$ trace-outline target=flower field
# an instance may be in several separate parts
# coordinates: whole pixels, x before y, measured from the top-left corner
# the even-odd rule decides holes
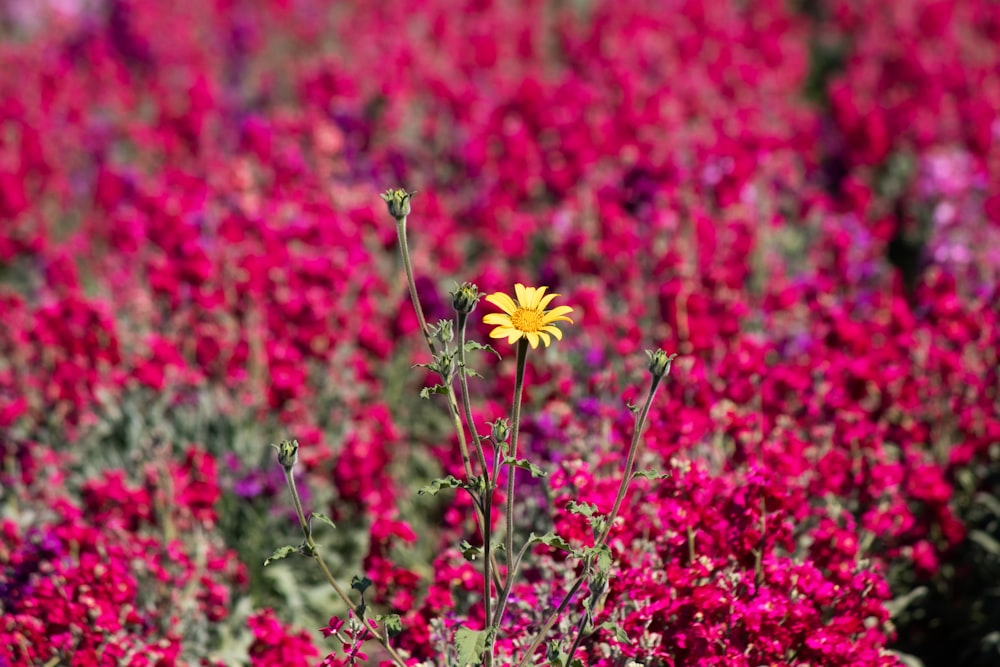
[[[1000,41],[1000,4],[992,0],[202,0],[0,0],[0,667],[407,665],[601,667],[983,667],[1000,664]]]

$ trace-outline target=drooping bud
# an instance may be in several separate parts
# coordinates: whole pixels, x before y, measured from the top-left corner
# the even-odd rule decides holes
[[[663,377],[669,374],[673,360],[677,357],[677,354],[668,354],[660,348],[655,351],[646,350],[646,353],[649,358],[649,362],[648,369],[653,376],[658,379]]]
[[[380,195],[382,199],[386,202],[389,214],[399,221],[408,216],[411,210],[410,201],[415,192],[408,192],[404,189],[400,188],[390,189]]]
[[[482,295],[480,294],[476,285],[468,282],[465,282],[450,293],[452,297],[452,305],[456,312],[463,315],[467,315],[473,311]]]

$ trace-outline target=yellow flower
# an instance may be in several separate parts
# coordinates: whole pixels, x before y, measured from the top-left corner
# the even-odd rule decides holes
[[[573,310],[567,306],[560,306],[548,311],[544,309],[558,294],[545,294],[547,287],[526,287],[519,283],[515,285],[516,300],[501,291],[486,296],[486,300],[505,312],[486,314],[483,319],[484,323],[497,326],[490,333],[491,338],[506,338],[512,344],[525,336],[532,347],[536,349],[540,338],[546,347],[551,343],[550,334],[560,341],[563,333],[553,324],[559,321],[573,322],[565,315]]]

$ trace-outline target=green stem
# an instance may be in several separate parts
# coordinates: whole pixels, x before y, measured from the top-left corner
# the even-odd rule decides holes
[[[610,534],[612,527],[626,495],[631,480],[638,447],[652,401],[662,378],[654,375],[645,402],[636,418],[634,430],[625,465],[625,469],[612,510],[608,516],[604,527],[595,541],[595,549],[604,545]],[[593,564],[593,558],[587,558],[580,574],[569,591],[557,607],[547,618],[516,666],[522,667],[538,647],[584,582]],[[585,622],[578,628],[581,634],[585,629]],[[574,641],[573,646],[578,645],[578,641]]]
[[[401,254],[406,274],[411,298],[421,330],[424,336],[432,355],[436,355],[436,348],[421,307],[416,288],[411,264],[406,232],[406,225],[407,217],[397,218],[397,235]]]
[[[318,547],[313,539],[310,527],[305,517],[299,494],[297,490],[292,469],[283,467],[287,484],[293,500],[299,522],[312,557],[319,565],[328,582],[352,613],[363,622],[363,617],[347,593],[337,582],[332,572],[320,555]],[[377,627],[365,624],[375,639],[380,643],[390,656],[395,664],[401,667],[406,667],[406,662],[389,643],[388,635],[384,633]]]
[[[507,565],[507,572],[503,588],[498,597],[496,611],[493,617],[493,635],[498,634],[499,629],[515,576],[517,563],[513,552],[514,524],[514,489],[517,466],[508,465],[508,473],[505,506],[506,529],[505,542]],[[522,337],[518,342],[514,396],[513,402],[510,444],[508,455],[512,459],[516,459],[527,352],[528,348],[528,340]],[[487,649],[492,652],[495,642]]]
[[[661,380],[661,378],[653,376],[646,400],[637,418],[625,466],[625,474],[621,480],[615,502],[599,539],[595,542],[595,546],[601,546],[607,540],[630,484],[642,431],[644,429],[650,407]]]
[[[463,404],[467,426],[470,432],[484,476],[488,487],[490,481],[486,458],[482,443],[475,426],[472,411],[470,394],[468,386],[468,376],[466,362],[466,352],[465,348],[467,319],[467,314],[458,314],[457,319],[457,327],[459,331],[459,343],[458,350],[460,370],[460,383],[463,400]]]
[[[460,383],[466,422],[475,446],[482,470],[484,487],[481,527],[482,531],[484,555],[483,561],[484,583],[483,601],[485,616],[485,627],[489,628],[492,623],[492,576],[491,568],[493,556],[492,549],[492,499],[494,489],[481,440],[476,429],[471,406],[465,350],[467,317],[467,313],[459,313],[456,317],[458,332],[458,348],[460,372]],[[492,667],[493,663],[492,651],[487,651],[486,656],[486,667]]]

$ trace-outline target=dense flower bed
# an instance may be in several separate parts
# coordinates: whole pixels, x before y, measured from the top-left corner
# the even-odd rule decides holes
[[[570,501],[610,508],[649,346],[681,353],[652,413],[639,466],[669,472],[668,478],[638,481],[608,541],[616,561],[577,658],[587,665],[896,665],[896,648],[924,656],[946,616],[978,618],[955,630],[964,664],[993,664],[987,637],[1000,606],[976,581],[990,581],[1000,554],[992,507],[1000,433],[1000,5],[989,0],[644,2],[447,0],[325,3],[320,0],[5,1],[0,8],[0,665],[253,664],[349,664],[350,654],[328,637],[347,615],[302,560],[261,567],[274,548],[294,539],[295,521],[269,443],[293,435],[301,444],[302,494],[339,527],[321,536],[345,579],[364,573],[374,582],[367,603],[403,617],[397,645],[416,664],[445,664],[458,625],[481,623],[482,572],[458,546],[478,536],[464,495],[417,498],[415,489],[463,467],[440,405],[416,398],[425,377],[411,365],[428,360],[401,273],[394,230],[377,193],[400,184],[416,191],[409,228],[418,288],[429,320],[452,316],[446,290],[467,279],[489,293],[520,282],[551,286],[575,312],[561,342],[529,359],[522,449],[551,474],[520,487],[518,525],[585,545],[595,539],[585,517],[562,511]],[[565,591],[580,563],[541,545],[513,596],[500,649],[515,657]],[[506,415],[514,381],[513,353],[478,356],[477,425]],[[571,638],[586,596],[579,595],[553,636]],[[932,593],[921,617],[910,612],[924,589]],[[371,665],[385,658],[372,643]]]

